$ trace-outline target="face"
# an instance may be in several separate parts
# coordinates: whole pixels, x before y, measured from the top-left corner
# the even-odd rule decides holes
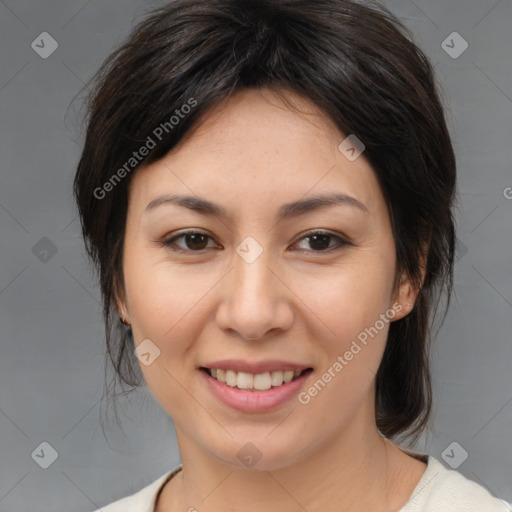
[[[351,162],[337,147],[347,137],[308,101],[289,94],[302,113],[290,108],[269,90],[245,89],[206,117],[205,122],[164,158],[137,171],[130,186],[123,264],[126,296],[118,302],[119,310],[132,325],[135,344],[147,353],[140,366],[149,389],[174,422],[179,440],[213,459],[243,468],[243,455],[255,449],[247,446],[250,441],[262,456],[258,467],[271,471],[303,460],[354,431],[374,427],[374,381],[384,350],[390,323],[407,314],[407,281],[394,291],[395,249],[388,211],[374,171],[363,154]],[[168,201],[149,204],[162,195],[190,196],[214,203],[223,211],[199,211]],[[334,193],[351,198],[312,209],[288,208],[283,217],[283,205]],[[291,382],[278,383],[293,370],[309,369]],[[225,369],[214,379],[203,368]],[[267,390],[242,390],[253,385]]]

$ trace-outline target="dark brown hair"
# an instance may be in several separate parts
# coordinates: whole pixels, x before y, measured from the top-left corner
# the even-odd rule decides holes
[[[288,90],[307,98],[334,121],[343,134],[355,134],[365,145],[364,154],[375,171],[390,212],[397,257],[396,282],[403,271],[419,289],[421,285],[421,257],[428,246],[425,278],[413,310],[405,318],[391,323],[384,356],[376,377],[376,424],[385,437],[408,436],[416,441],[429,424],[432,401],[429,349],[433,316],[445,290],[447,298],[444,320],[452,292],[455,235],[452,209],[456,181],[455,158],[432,65],[413,41],[411,33],[380,2],[340,0],[176,0],[156,9],[134,28],[128,40],[108,57],[95,76],[87,103],[86,138],[73,185],[86,248],[97,269],[102,295],[108,357],[115,368],[115,379],[134,388],[143,380],[130,332],[123,328],[114,304],[116,295],[123,296],[122,256],[127,208],[127,188],[137,168],[162,158],[213,108],[235,92],[248,87],[268,88],[285,96]],[[127,163],[149,138],[157,142],[140,162]],[[181,108],[194,100],[194,108]]]

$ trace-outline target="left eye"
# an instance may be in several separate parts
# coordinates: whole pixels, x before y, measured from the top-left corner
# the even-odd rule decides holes
[[[340,237],[330,233],[321,231],[316,231],[305,235],[301,240],[308,240],[307,244],[308,243],[314,247],[320,248],[320,250],[316,250],[312,252],[324,252],[331,247],[329,242],[333,239],[338,240],[338,249],[348,244],[348,242]]]
[[[199,252],[205,249],[205,242],[212,238],[204,232],[193,231],[179,234],[162,242],[163,245],[174,251],[184,253],[195,252]],[[337,238],[339,247],[350,244],[347,241],[331,233],[321,231],[309,232],[299,240],[307,240],[309,244],[319,250],[313,250],[313,252],[324,252],[331,247],[329,242]],[[179,246],[176,241],[183,238],[186,247]]]

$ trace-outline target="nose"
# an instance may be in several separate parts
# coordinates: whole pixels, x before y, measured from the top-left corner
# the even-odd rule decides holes
[[[226,277],[222,291],[222,299],[217,311],[217,322],[220,328],[236,333],[242,338],[249,341],[254,341],[267,339],[271,331],[279,332],[289,329],[293,319],[293,314],[290,302],[291,291],[284,283],[282,278],[274,267],[279,267],[270,259],[270,251],[264,250],[253,262],[248,262],[237,254],[234,255],[232,270]]]

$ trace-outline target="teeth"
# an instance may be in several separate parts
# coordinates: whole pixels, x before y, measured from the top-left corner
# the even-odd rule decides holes
[[[251,389],[253,388],[253,384],[254,378],[253,374],[242,372],[238,372],[237,374],[236,383],[238,388],[241,389]]]
[[[284,382],[286,383],[290,382],[293,379],[294,375],[294,371],[292,370],[288,370],[290,371],[285,371],[283,375]]]
[[[267,373],[258,374],[254,375],[253,384],[253,388],[259,390],[266,390],[271,388],[271,376],[269,372],[265,372]]]
[[[236,372],[231,370],[215,369],[209,369],[209,372],[212,377],[229,386],[245,390],[257,390],[262,391],[270,389],[272,387],[276,387],[289,382],[301,375],[302,370],[273,371],[257,374],[253,374],[246,372]]]
[[[281,371],[273,371],[271,374],[271,382],[272,386],[278,386],[282,385],[283,381],[283,372]]]
[[[231,387],[235,387],[237,383],[237,377],[235,372],[230,370],[227,370],[226,373],[226,384]]]

